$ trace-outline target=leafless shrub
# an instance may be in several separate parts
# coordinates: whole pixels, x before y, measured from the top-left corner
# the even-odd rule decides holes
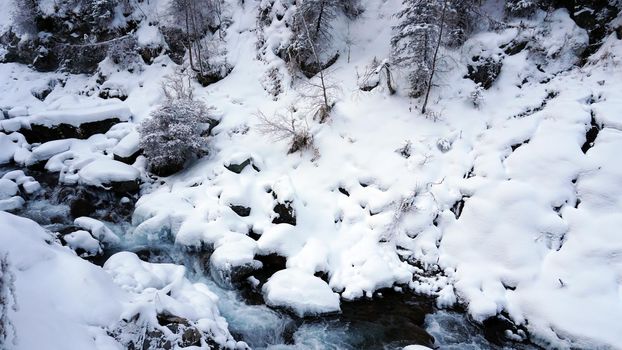
[[[263,134],[267,135],[277,141],[285,140],[289,140],[290,146],[287,154],[294,153],[298,151],[311,150],[315,150],[313,143],[313,136],[310,132],[306,119],[302,121],[296,118],[293,112],[289,111],[287,114],[275,113],[271,118],[267,116],[259,110],[256,115],[260,122],[258,125],[258,131]]]
[[[192,80],[187,70],[185,70],[182,68],[172,75],[165,76],[161,84],[162,90],[166,99],[170,101],[179,99],[186,100],[191,100],[194,98],[193,93]]]

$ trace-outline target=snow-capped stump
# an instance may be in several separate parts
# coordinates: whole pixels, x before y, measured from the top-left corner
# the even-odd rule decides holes
[[[108,188],[117,193],[124,193],[128,192],[133,193],[139,191],[139,180],[140,172],[136,168],[121,162],[109,159],[97,159],[88,164],[78,172],[79,180],[81,184],[92,186]]]
[[[113,105],[97,106],[99,107],[64,110],[49,111],[27,117],[20,117],[17,119],[21,124],[19,131],[26,139],[30,143],[41,143],[53,140],[70,138],[85,139],[95,134],[104,133],[114,125],[121,122],[130,120],[132,115],[129,109],[125,106]],[[1,130],[10,130],[16,121],[4,120],[0,122]]]
[[[502,65],[501,59],[498,57],[488,57],[474,56],[472,59],[472,63],[467,66],[468,72],[465,77],[480,85],[485,89],[489,89],[497,78],[501,71]]]
[[[270,306],[284,308],[293,312],[300,317],[321,315],[340,312],[340,299],[339,294],[335,293],[323,280],[298,269],[291,268],[276,272],[263,286],[264,300]]]
[[[133,164],[136,160],[136,158],[143,152],[140,148],[140,136],[138,132],[134,130],[121,139],[118,144],[114,147],[112,151],[114,156],[114,160],[122,162],[128,164]]]

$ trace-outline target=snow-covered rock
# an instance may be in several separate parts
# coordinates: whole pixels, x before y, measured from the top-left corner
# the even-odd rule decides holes
[[[333,292],[331,288],[321,279],[301,270],[288,268],[277,272],[264,284],[263,288],[264,298],[267,304],[273,306],[286,308],[292,311],[301,317],[308,316],[339,312],[340,308],[339,294]]]
[[[79,227],[90,232],[94,238],[103,243],[108,244],[115,244],[120,242],[120,238],[116,235],[102,222],[98,220],[88,217],[79,217],[74,220],[74,225]]]
[[[134,193],[138,188],[138,181],[140,174],[139,170],[131,166],[121,162],[110,159],[103,158],[92,161],[79,170],[78,174],[80,183],[87,185],[103,187],[112,187],[113,190],[121,192],[129,191]]]

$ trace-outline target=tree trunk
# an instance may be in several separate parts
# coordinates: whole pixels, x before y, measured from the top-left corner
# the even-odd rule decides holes
[[[314,46],[313,42],[310,37],[308,26],[303,16],[301,16],[306,35],[310,45],[313,54],[319,69],[320,78],[323,96],[323,100],[326,111],[330,111],[325,83],[323,71],[321,63]],[[323,122],[323,120],[320,121]]]
[[[447,3],[443,1],[443,4],[440,21],[440,26],[439,33],[435,49],[433,57],[431,70],[430,77],[426,89],[426,93],[422,109],[422,114],[425,114],[433,79],[435,73],[437,61],[437,57],[440,46],[442,40],[442,36],[444,28],[444,20]]]

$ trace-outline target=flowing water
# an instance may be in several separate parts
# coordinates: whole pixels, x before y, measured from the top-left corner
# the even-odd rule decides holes
[[[43,192],[27,199],[26,206],[15,214],[30,218],[52,231],[60,232],[73,230],[72,217],[77,202],[80,206],[84,197],[96,198],[94,207],[87,210],[90,216],[106,222],[122,239],[121,245],[108,248],[103,257],[91,258],[92,263],[101,264],[113,253],[124,250],[136,252],[142,259],[152,262],[170,262],[186,266],[188,278],[194,281],[205,283],[219,298],[218,307],[229,324],[229,329],[236,339],[245,341],[254,349],[402,349],[405,345],[417,344],[443,349],[535,349],[533,345],[521,343],[511,343],[503,339],[503,329],[487,328],[472,322],[463,311],[439,310],[431,298],[387,290],[376,293],[375,298],[342,303],[340,314],[321,317],[299,318],[283,310],[273,309],[265,305],[259,293],[243,286],[236,289],[226,289],[217,284],[210,276],[208,265],[210,251],[189,251],[176,246],[168,239],[155,243],[136,238],[131,235],[131,208],[137,197],[113,195],[104,191],[59,185],[56,175],[27,169],[26,174],[32,176],[42,183]],[[14,169],[0,166],[0,175]],[[263,279],[269,277],[272,271],[264,271]]]

